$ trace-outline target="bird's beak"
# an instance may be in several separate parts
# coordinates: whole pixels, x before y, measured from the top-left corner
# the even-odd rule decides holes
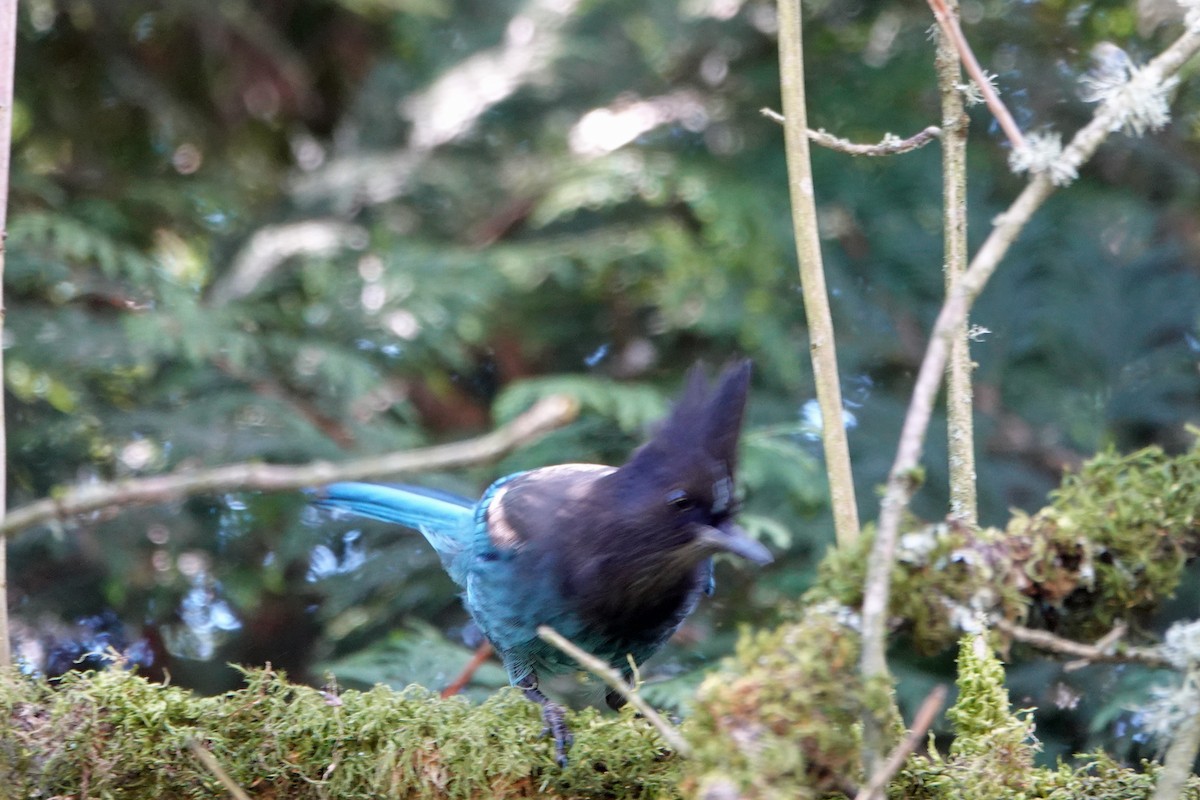
[[[704,526],[698,538],[700,542],[715,551],[730,553],[764,566],[773,561],[773,557],[764,545],[750,538],[741,527],[730,522],[719,527]]]

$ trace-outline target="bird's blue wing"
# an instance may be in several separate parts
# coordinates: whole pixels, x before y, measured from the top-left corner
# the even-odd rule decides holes
[[[713,561],[710,557],[702,565],[704,585],[704,594],[708,596],[712,596],[716,587]]]
[[[341,482],[328,485],[316,491],[314,506],[342,510],[373,519],[398,524],[415,529],[422,533],[438,553],[453,578],[460,582],[453,563],[458,555],[469,545],[475,516],[475,503],[467,498],[421,487],[398,485],[384,485],[355,482]]]

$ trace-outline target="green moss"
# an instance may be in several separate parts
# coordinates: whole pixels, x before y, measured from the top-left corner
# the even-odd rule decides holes
[[[809,798],[821,796],[858,777],[860,752],[858,726],[863,702],[858,673],[859,638],[857,632],[845,624],[836,609],[809,609],[802,619],[772,631],[743,634],[735,656],[721,670],[705,680],[698,693],[696,711],[684,730],[696,750],[695,758],[686,765],[685,792],[696,797],[729,796],[748,798]]]
[[[1154,446],[1125,456],[1105,451],[1087,462],[1078,474],[1068,475],[1052,496],[1050,505],[1031,517],[1015,516],[1005,531],[1017,547],[1029,548],[1029,555],[1016,564],[1031,585],[1027,593],[1064,611],[1060,633],[1087,639],[1107,632],[1116,620],[1149,611],[1174,592],[1187,561],[1200,553],[1200,446],[1173,458]]]
[[[0,735],[0,780],[8,797],[87,796],[93,798],[212,798],[229,796],[188,747],[193,740],[210,751],[231,777],[253,796],[353,800],[358,798],[665,797],[677,795],[678,760],[667,753],[653,728],[630,713],[603,717],[593,710],[570,715],[575,742],[565,771],[554,765],[552,747],[543,736],[539,710],[514,690],[503,690],[478,707],[458,698],[443,700],[416,686],[397,693],[381,686],[367,692],[346,691],[337,696],[290,684],[273,671],[249,671],[245,689],[206,699],[177,688],[150,683],[122,670],[69,675],[55,685],[11,675],[0,681],[0,701],[9,718]]]
[[[602,716],[593,709],[570,715],[575,741],[566,770],[557,768],[536,707],[507,689],[477,707],[460,698],[445,700],[417,687],[331,694],[293,685],[271,671],[248,671],[246,688],[213,699],[150,683],[120,670],[70,675],[55,683],[0,675],[0,705],[9,720],[0,732],[0,783],[12,797],[171,798],[226,797],[227,793],[189,748],[193,741],[206,749],[251,796],[299,799],[531,797],[630,798],[676,797],[814,798],[840,794],[861,781],[859,723],[865,708],[886,717],[893,714],[889,686],[863,687],[858,678],[859,637],[847,608],[858,604],[871,541],[870,533],[854,546],[831,553],[796,620],[774,630],[743,634],[736,655],[703,683],[685,732],[697,754],[686,764],[667,750],[652,727],[630,714]],[[1061,609],[1061,631],[1083,637],[1108,629],[1114,620],[1150,610],[1175,588],[1185,563],[1200,551],[1200,449],[1173,458],[1151,448],[1128,456],[1102,453],[1065,481],[1042,512],[1014,517],[1005,531],[907,522],[898,549],[890,613],[905,620],[916,646],[930,652],[956,640],[963,619],[981,609],[1022,620],[1029,598]],[[1027,715],[1010,711],[1000,663],[982,639],[967,638],[959,659],[959,702],[947,713],[958,733],[947,754],[913,758],[888,789],[894,799],[1142,798],[1152,791],[1154,765],[1140,772],[1121,768],[1099,753],[1079,767],[1033,768],[1036,745]],[[1184,797],[1200,800],[1200,782],[1192,781]]]
[[[904,620],[904,626],[918,652],[931,655],[952,645],[961,634],[962,616],[970,616],[978,609],[999,609],[1008,618],[1023,616],[1026,602],[1020,591],[1003,577],[1009,570],[1002,533],[993,529],[974,529],[952,524],[927,525],[908,518],[898,542],[896,566],[893,570],[889,616]],[[869,527],[853,546],[830,552],[819,567],[818,581],[805,597],[809,603],[830,600],[853,607],[861,605],[861,594],[875,531]]]
[[[8,674],[0,677],[0,707],[8,718],[0,733],[0,797],[87,797],[96,800],[227,798],[228,793],[190,750],[193,742],[209,751],[232,779],[257,798],[549,798],[818,798],[850,795],[861,781],[859,720],[865,707],[877,705],[890,714],[887,688],[866,692],[857,679],[859,639],[845,611],[825,606],[809,609],[800,620],[771,631],[744,634],[735,656],[704,682],[684,731],[697,753],[686,763],[666,750],[653,728],[629,712],[614,717],[590,710],[570,715],[575,741],[567,769],[556,767],[537,709],[514,690],[504,690],[477,707],[460,698],[444,700],[419,687],[333,694],[290,684],[273,671],[248,671],[246,688],[211,699],[146,681],[122,670],[72,674],[54,683]],[[1027,713],[1010,710],[1002,666],[982,637],[967,637],[959,655],[958,701],[947,713],[957,736],[945,755],[913,756],[888,788],[889,798],[908,800],[1138,800],[1151,797],[1157,766],[1124,769],[1099,752],[1079,765],[1045,769],[1032,766],[1037,745]],[[1200,779],[1192,778],[1183,800],[1200,800]]]
[[[1056,769],[1034,768],[1034,754],[1039,749],[1029,711],[1012,711],[1004,684],[1004,669],[984,636],[968,636],[961,639],[958,662],[958,700],[946,715],[954,728],[955,738],[944,758],[932,747],[928,756],[913,756],[887,790],[890,800],[1024,800],[1140,800],[1152,797],[1158,766],[1145,763],[1143,772],[1122,767],[1101,752],[1082,757],[1077,765],[1060,764]],[[1200,778],[1191,778],[1182,800],[1200,800]]]
[[[907,518],[898,543],[889,610],[893,617],[902,619],[916,649],[932,654],[952,645],[960,634],[963,618],[984,610],[1014,621],[1024,621],[1030,600],[1059,611],[1059,634],[1084,639],[1095,638],[1108,631],[1117,620],[1150,612],[1175,590],[1186,563],[1200,553],[1200,448],[1172,458],[1154,447],[1128,455],[1101,453],[1065,479],[1048,506],[1032,516],[1016,513],[1005,529],[974,529],[947,523],[931,525]],[[817,583],[805,598],[809,603],[830,600],[853,607],[858,606],[874,534],[869,529],[856,545],[831,552],[822,563]]]
[[[947,711],[947,718],[954,726],[956,737],[949,750],[950,764],[968,768],[953,770],[965,779],[963,789],[971,788],[971,797],[983,800],[1019,795],[1030,786],[1033,776],[1034,755],[1040,746],[1033,735],[1033,726],[1029,712],[1015,712],[1010,709],[1008,693],[1004,686],[1004,669],[984,636],[965,636],[960,645],[957,682],[959,693],[957,703]]]

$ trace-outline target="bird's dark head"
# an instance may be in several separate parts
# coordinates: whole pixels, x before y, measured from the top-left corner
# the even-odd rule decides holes
[[[690,369],[682,395],[654,436],[634,453],[630,460],[610,477],[619,490],[621,504],[640,520],[638,527],[642,541],[630,542],[630,548],[644,553],[651,550],[682,566],[690,566],[716,553],[727,552],[764,565],[773,559],[764,546],[746,536],[733,520],[739,508],[734,486],[738,442],[749,387],[750,361],[741,361],[726,368],[711,386],[703,368],[698,365]]]

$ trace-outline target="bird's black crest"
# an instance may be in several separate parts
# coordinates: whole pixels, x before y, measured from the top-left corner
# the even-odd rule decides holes
[[[689,370],[683,391],[672,411],[651,439],[633,455],[631,463],[657,461],[665,457],[678,458],[681,454],[690,453],[723,463],[730,474],[734,473],[737,457],[737,446],[748,394],[751,365],[750,360],[741,360],[726,367],[711,386],[705,368],[698,363]]]

